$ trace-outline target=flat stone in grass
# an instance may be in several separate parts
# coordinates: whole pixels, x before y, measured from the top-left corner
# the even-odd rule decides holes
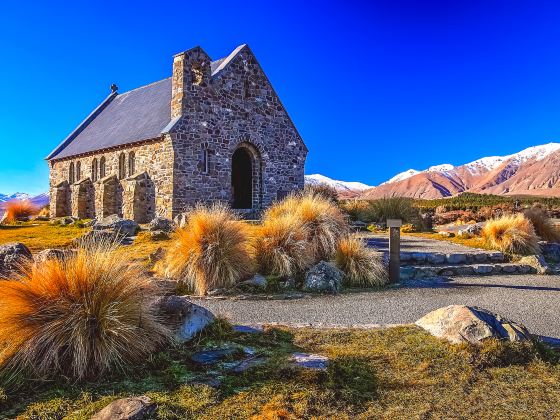
[[[322,370],[326,370],[328,365],[329,359],[325,356],[316,354],[298,353],[293,353],[290,359],[296,366],[309,369]]]
[[[307,273],[303,288],[304,291],[317,292],[338,293],[341,288],[344,273],[332,264],[324,261],[322,261],[310,269]]]
[[[432,311],[414,323],[423,328],[433,335],[447,340],[455,344],[466,342],[474,344],[478,344],[484,340],[492,338],[513,341],[522,341],[529,340],[531,336],[528,330],[522,325],[508,320],[496,314],[481,308],[462,305],[452,305]]]
[[[195,353],[191,356],[191,360],[196,363],[203,364],[213,364],[218,362],[231,356],[237,352],[237,349],[229,347],[223,347],[225,348],[213,349],[215,350],[200,351]]]
[[[8,243],[0,246],[0,278],[18,273],[22,265],[23,264],[32,259],[32,255],[29,249],[24,244],[17,242],[12,243]]]
[[[147,396],[140,396],[120,399],[113,402],[91,417],[91,420],[140,420],[148,418],[154,414],[157,407],[155,403]]]

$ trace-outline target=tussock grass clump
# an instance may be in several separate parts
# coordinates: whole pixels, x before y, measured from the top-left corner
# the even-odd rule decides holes
[[[419,209],[414,206],[414,202],[412,199],[401,197],[387,197],[372,201],[370,210],[373,216],[373,219],[379,222],[385,222],[389,219],[401,219],[405,223],[411,223],[418,229],[422,229],[422,224]]]
[[[65,260],[49,260],[36,264],[30,263],[23,268],[23,274],[10,280],[3,281],[0,290],[0,364],[16,370],[22,369],[46,377],[61,375],[77,380],[97,376],[114,368],[121,369],[130,364],[142,361],[168,339],[169,330],[160,323],[153,303],[158,291],[138,267],[129,264],[128,259],[113,252],[115,245],[106,243],[89,243],[73,257]]]
[[[276,220],[282,219],[284,229],[288,221],[292,221],[294,225],[294,230],[298,230],[302,224],[307,234],[307,239],[314,261],[328,260],[334,256],[339,239],[347,233],[349,228],[347,219],[338,206],[331,201],[319,195],[305,194],[301,195],[292,195],[270,207],[263,218],[265,223],[274,224]]]
[[[325,199],[332,201],[334,203],[338,203],[338,193],[335,188],[323,183],[314,185],[310,184],[305,185],[303,192],[305,196],[306,195],[318,196]]]
[[[183,228],[176,231],[175,238],[162,261],[156,266],[156,270],[165,276],[183,281],[195,294],[204,295],[208,290],[231,287],[254,272],[254,256],[253,229],[246,223],[238,219],[236,215],[223,204],[215,204],[210,207],[199,205],[189,212],[186,224]]]
[[[357,287],[381,286],[387,283],[388,279],[388,274],[383,262],[381,253],[375,251],[367,248],[364,244],[362,240],[354,236],[344,237],[339,243],[336,252],[335,260],[337,265],[345,274],[345,280],[347,285]]]
[[[531,221],[521,214],[515,215],[508,215],[488,221],[482,231],[482,235],[487,245],[494,249],[511,254],[534,254],[539,252],[538,238]]]
[[[529,209],[524,212],[525,217],[530,220],[534,228],[536,233],[542,240],[550,242],[560,242],[560,231],[551,220],[548,216],[547,212],[540,207],[536,206]]]
[[[39,210],[34,204],[27,200],[13,200],[6,203],[6,220],[9,224],[17,221],[26,220],[31,216],[38,214]]]
[[[278,216],[270,217],[265,217],[259,229],[258,236],[256,243],[258,265],[263,273],[281,276],[293,276],[306,269],[313,263],[314,255],[308,243],[308,229],[300,218],[296,216],[288,214]]]

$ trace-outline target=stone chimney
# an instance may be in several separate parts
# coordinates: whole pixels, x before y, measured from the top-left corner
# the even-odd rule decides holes
[[[209,86],[211,76],[210,57],[199,46],[178,54],[174,56],[173,64],[172,81],[171,118],[173,119],[182,115],[189,98],[194,99],[201,94],[200,90]]]

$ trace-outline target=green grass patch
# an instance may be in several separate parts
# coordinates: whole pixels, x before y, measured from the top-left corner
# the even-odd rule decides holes
[[[234,332],[226,322],[218,321],[215,325],[189,345],[167,349],[126,373],[105,378],[99,383],[68,384],[62,379],[54,382],[38,382],[20,378],[19,389],[5,389],[0,400],[0,410],[6,418],[33,419],[86,419],[113,400],[124,396],[149,395],[158,405],[156,419],[208,418],[364,418],[481,418],[498,416],[506,418],[531,416],[553,418],[560,415],[560,370],[557,353],[538,343],[508,343],[489,341],[480,347],[467,345],[455,346],[434,338],[419,328],[411,326],[377,330],[330,330],[269,328],[262,334],[245,334]],[[287,360],[293,351],[326,354],[330,360],[327,371],[313,371],[295,367]],[[210,366],[196,365],[190,358],[194,351],[213,349],[225,345],[240,349],[220,363]],[[241,358],[246,347],[267,359],[267,363],[237,374],[226,368]],[[221,386],[214,388],[203,382],[209,377],[220,380]]]

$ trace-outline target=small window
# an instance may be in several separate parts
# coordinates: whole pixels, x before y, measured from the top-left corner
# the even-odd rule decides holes
[[[106,175],[106,161],[105,157],[101,157],[100,162],[100,179],[103,179]]]
[[[135,154],[134,152],[130,152],[129,154],[128,163],[128,176],[131,176],[135,174]]]
[[[72,184],[75,182],[75,166],[73,162],[71,162],[69,166],[69,183]]]
[[[81,163],[79,160],[76,164],[76,181],[80,181],[81,177]]]
[[[208,174],[209,172],[209,153],[208,149],[204,149],[202,155],[202,167],[203,173]]]
[[[125,154],[123,153],[122,152],[119,156],[119,166],[118,164],[119,170],[119,179],[123,179],[126,177],[125,164]]]
[[[95,157],[92,162],[91,171],[91,178],[93,182],[97,181],[98,179],[98,161]]]

